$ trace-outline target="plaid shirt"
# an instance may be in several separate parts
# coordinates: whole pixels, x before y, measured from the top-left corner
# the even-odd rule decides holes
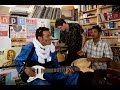
[[[85,45],[82,50],[86,52],[87,53],[87,57],[100,58],[107,57],[113,59],[113,54],[110,46],[108,42],[104,40],[100,39],[98,43],[95,45],[94,44],[93,39],[86,41]],[[99,69],[107,69],[107,65],[106,62],[94,62],[93,64],[92,62],[92,67],[94,70]]]

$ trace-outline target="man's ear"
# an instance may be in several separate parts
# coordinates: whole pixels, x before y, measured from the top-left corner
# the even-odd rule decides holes
[[[42,40],[42,37],[38,36],[38,41]]]

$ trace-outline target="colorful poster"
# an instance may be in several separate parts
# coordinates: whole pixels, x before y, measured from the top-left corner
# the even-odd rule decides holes
[[[0,49],[12,48],[11,47],[11,39],[9,38],[0,38]]]
[[[35,34],[37,27],[36,25],[26,25],[27,35],[26,43],[28,43],[32,41],[33,39],[34,37],[35,39]]]
[[[17,24],[20,25],[25,25],[25,17],[17,17]]]
[[[17,17],[15,16],[10,16],[10,24],[17,24]]]
[[[8,39],[9,35],[9,25],[5,24],[0,24],[0,38],[1,38],[5,37],[3,38],[7,37]]]
[[[50,29],[50,19],[37,19],[37,28],[42,27],[46,27]]]
[[[26,38],[13,38],[11,39],[12,43],[11,41],[11,47],[20,47],[24,45],[26,45]]]
[[[25,25],[11,25],[9,26],[10,32],[10,38],[26,38],[26,34],[27,34],[25,27]]]
[[[9,24],[9,16],[6,16],[0,15],[0,24]]]
[[[7,62],[7,49],[0,49],[0,67],[4,65],[3,64]]]
[[[36,18],[26,18],[26,24],[29,25],[37,25],[37,21]]]
[[[34,18],[26,18],[26,26],[27,36],[26,43],[32,42],[33,38],[35,38],[35,34],[37,27],[37,20]]]
[[[4,49],[0,49],[0,67],[3,66],[9,66],[15,64],[13,62],[16,57],[16,55],[17,57],[20,52],[21,48],[22,47],[13,47],[11,48],[7,49],[9,48]]]

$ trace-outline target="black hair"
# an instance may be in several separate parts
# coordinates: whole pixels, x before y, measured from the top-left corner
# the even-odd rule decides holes
[[[36,29],[36,33],[35,36],[36,34],[36,39],[38,39],[38,36],[42,37],[43,35],[43,31],[49,31],[49,28],[43,27],[38,27],[40,28]]]
[[[96,29],[97,31],[101,33],[102,31],[101,26],[100,28],[97,24],[96,26],[93,26],[92,29]]]
[[[67,23],[66,22],[64,19],[60,18],[58,19],[57,19],[55,23],[55,27],[57,27],[63,25],[63,23]]]

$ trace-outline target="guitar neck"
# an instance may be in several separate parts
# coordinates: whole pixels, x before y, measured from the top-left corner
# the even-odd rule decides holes
[[[57,72],[65,72],[66,70],[66,68],[46,68],[42,70],[44,73],[48,73]]]
[[[46,68],[41,71],[45,73],[46,73],[59,72],[65,72],[66,71],[66,67],[61,67],[59,68]],[[78,71],[80,70],[76,67],[70,67],[72,68],[76,71]]]

